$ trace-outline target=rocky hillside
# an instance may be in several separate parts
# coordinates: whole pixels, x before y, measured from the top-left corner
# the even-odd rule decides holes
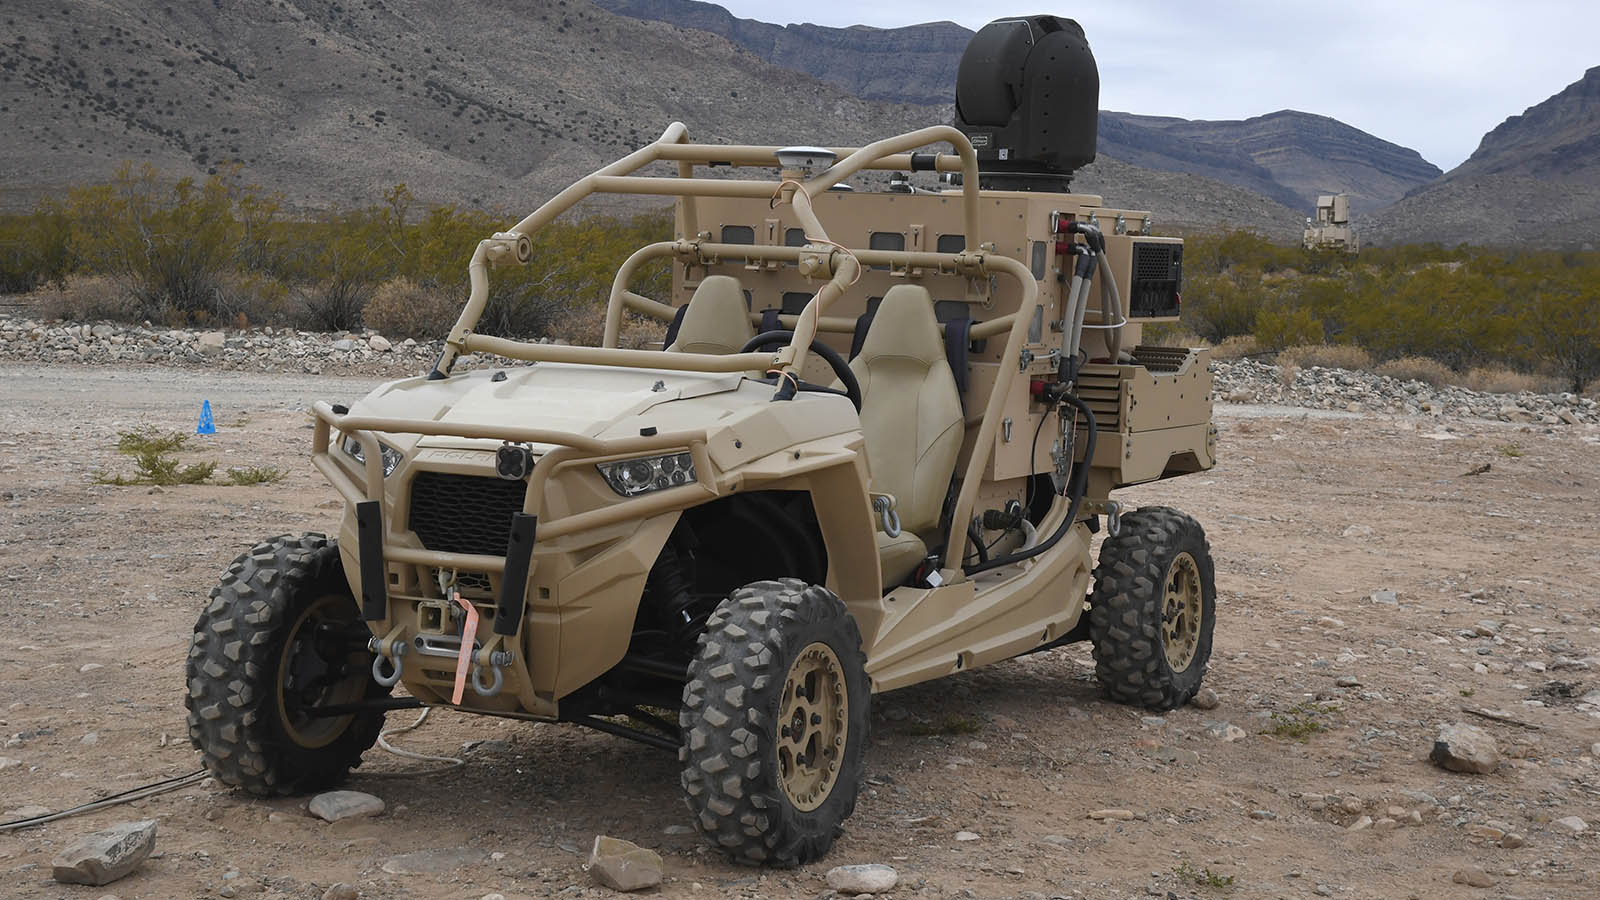
[[[1485,135],[1476,151],[1460,166],[1377,215],[1367,230],[1368,239],[1391,243],[1431,239],[1448,244],[1460,242],[1522,244],[1593,249],[1600,247],[1600,67],[1595,67],[1566,89],[1517,116],[1513,116]]]
[[[268,5],[236,0],[154,7],[131,0],[104,0],[89,17],[73,2],[14,0],[0,16],[10,36],[0,41],[0,211],[24,210],[71,185],[106,179],[125,161],[153,164],[168,176],[205,175],[229,160],[241,163],[245,179],[282,191],[291,210],[374,204],[396,182],[406,182],[422,203],[450,203],[524,211],[575,178],[655,137],[671,120],[685,121],[696,141],[849,144],[950,119],[952,108],[871,101],[757,57],[717,35],[612,14],[583,0],[536,0],[510,7],[482,0],[442,5],[419,0],[371,0],[357,7],[303,0]],[[1287,240],[1298,235],[1297,214],[1250,191],[1216,181],[1113,164],[1097,167],[1082,183],[1118,205],[1155,209],[1162,224],[1247,226]]]
[[[703,36],[691,46],[680,29],[613,15],[583,0],[537,0],[511,5],[479,0],[440,4],[419,0],[376,0],[346,5],[318,0],[289,0],[268,4],[239,0],[158,5],[129,0],[102,0],[89,15],[81,4],[59,0],[9,0],[0,14],[0,164],[0,208],[21,209],[67,185],[108,177],[123,160],[149,161],[170,175],[203,174],[229,159],[242,162],[247,178],[284,191],[289,205],[303,209],[376,202],[386,187],[404,181],[421,200],[524,209],[569,180],[657,136],[668,122],[683,120],[696,140],[848,144],[928,123],[934,115],[923,107],[870,102],[766,62],[720,39]]]
[[[1347,191],[1357,213],[1388,205],[1441,173],[1417,153],[1323,116],[1287,110],[1240,121],[1197,121],[1102,111],[1099,123],[1099,153],[1144,168],[1204,176],[1253,191],[1295,211],[1302,218],[1313,210],[1317,193]],[[600,5],[625,15],[714,33],[777,65],[804,72],[861,97],[928,104],[953,102],[956,68],[972,31],[946,21],[891,29],[778,25],[736,17],[720,6],[695,0],[598,0]]]
[[[885,29],[858,26],[835,28],[806,24],[781,25],[736,17],[721,6],[696,0],[597,0],[598,5],[619,14],[715,34],[774,64],[818,78],[865,99],[925,105],[941,105],[953,102],[956,64],[974,32],[948,21]]]
[[[1205,175],[1248,188],[1298,210],[1311,210],[1319,193],[1349,192],[1353,211],[1357,214],[1385,206],[1439,175],[1441,171],[1412,150],[1375,137],[1331,118],[1288,109],[1240,121],[1197,121],[1102,111],[1099,126],[1099,152],[1149,168]]]

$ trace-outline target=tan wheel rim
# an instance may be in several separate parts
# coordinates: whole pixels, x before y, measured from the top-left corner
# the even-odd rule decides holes
[[[355,611],[348,596],[329,594],[317,599],[298,617],[290,631],[279,661],[277,692],[279,719],[289,737],[299,746],[310,749],[326,746],[342,735],[354,716],[312,717],[293,714],[287,702],[290,693],[300,687],[295,680],[307,676],[299,654],[315,652],[308,642],[314,640],[315,627],[322,624],[346,627],[356,624]],[[316,706],[355,702],[362,699],[368,673],[365,649],[359,645],[353,645],[341,663],[351,673],[317,689]]]
[[[1162,619],[1164,653],[1170,668],[1176,673],[1187,669],[1193,661],[1199,645],[1203,602],[1200,576],[1197,563],[1189,553],[1183,552],[1175,558],[1168,571],[1165,586]]]
[[[791,803],[802,811],[813,811],[827,799],[836,780],[848,737],[848,699],[843,670],[834,651],[824,643],[815,642],[803,648],[791,666],[785,680],[777,740],[777,757],[781,784]]]

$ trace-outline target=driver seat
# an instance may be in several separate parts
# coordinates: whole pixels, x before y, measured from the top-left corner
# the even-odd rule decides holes
[[[883,297],[861,351],[849,364],[859,382],[863,400],[860,418],[865,442],[872,492],[893,495],[902,530],[894,539],[879,530],[876,535],[884,589],[903,584],[927,556],[927,540],[939,540],[941,511],[964,435],[964,418],[960,397],[928,290],[917,285],[896,285]]]
[[[724,355],[737,353],[755,334],[749,315],[742,286],[736,278],[724,275],[712,275],[703,279],[685,307],[673,341],[664,349],[669,352],[695,353]]]

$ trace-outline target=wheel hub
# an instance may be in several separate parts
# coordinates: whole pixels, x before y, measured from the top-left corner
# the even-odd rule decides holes
[[[353,716],[315,717],[306,713],[318,706],[355,702],[362,698],[367,676],[367,655],[363,645],[341,639],[356,622],[349,598],[335,593],[316,599],[296,620],[285,642],[279,670],[278,705],[280,720],[287,733],[299,746],[312,748],[324,746],[341,736]]]
[[[814,810],[826,800],[837,778],[848,735],[848,701],[843,669],[834,651],[823,642],[815,642],[802,649],[789,669],[784,687],[776,750],[781,784],[790,801],[801,811]]]
[[[1199,644],[1202,615],[1202,598],[1201,581],[1197,563],[1189,553],[1183,552],[1174,559],[1167,572],[1164,595],[1162,617],[1163,649],[1170,668],[1175,672],[1185,671],[1194,660]]]

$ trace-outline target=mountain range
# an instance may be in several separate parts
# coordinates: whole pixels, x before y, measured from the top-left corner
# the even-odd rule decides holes
[[[1313,210],[1318,193],[1346,191],[1357,213],[1385,206],[1442,173],[1415,151],[1387,142],[1330,118],[1285,109],[1242,121],[1193,121],[1102,110],[1099,120],[1098,154],[1146,168],[1202,175],[1252,190],[1304,215]],[[625,15],[715,34],[774,64],[805,73],[863,98],[905,103],[952,104],[956,69],[973,31],[947,21],[889,29],[864,27],[832,28],[813,25],[779,25],[737,18],[720,6],[695,0],[596,0],[602,6]]]
[[[10,0],[0,12],[0,210],[20,211],[73,185],[105,179],[125,161],[150,162],[168,176],[200,175],[237,161],[245,178],[281,192],[292,211],[371,205],[394,183],[405,181],[420,201],[526,211],[573,179],[653,138],[669,121],[684,120],[694,141],[846,145],[951,119],[955,65],[971,32],[950,22],[889,29],[777,25],[736,18],[716,5],[683,0],[538,0],[509,5],[485,0],[366,0],[358,6],[318,0],[230,0],[158,6],[134,0]],[[1345,190],[1370,240],[1512,240],[1595,231],[1590,211],[1600,208],[1596,127],[1600,70],[1591,70],[1578,84],[1491,132],[1471,159],[1445,176],[1417,154],[1327,117],[1287,109],[1240,121],[1193,121],[1102,110],[1098,161],[1080,172],[1073,188],[1102,194],[1111,205],[1152,210],[1170,225],[1251,227],[1293,241],[1316,193]]]
[[[1592,246],[1600,237],[1600,70],[1592,69],[1569,88],[1491,131],[1470,159],[1446,174],[1413,151],[1324,116],[1287,109],[1239,121],[1194,121],[1103,110],[1099,116],[1098,169],[1118,169],[1131,178],[1134,191],[1163,181],[1155,172],[1200,176],[1247,190],[1300,214],[1310,210],[1318,193],[1348,192],[1354,216],[1368,242],[1426,241]],[[945,21],[890,29],[773,24],[737,18],[722,7],[696,0],[597,0],[602,6],[627,15],[718,35],[759,57],[813,76],[862,97],[904,103],[949,103],[960,56],[972,31]],[[1258,228],[1277,237],[1284,232],[1264,219]],[[1146,203],[1159,208],[1171,192]]]
[[[1461,165],[1381,212],[1367,229],[1372,239],[1390,243],[1429,240],[1450,244],[1464,242],[1595,249],[1600,243],[1600,69],[1597,65],[1559,93],[1507,120],[1484,136],[1475,152]]]

